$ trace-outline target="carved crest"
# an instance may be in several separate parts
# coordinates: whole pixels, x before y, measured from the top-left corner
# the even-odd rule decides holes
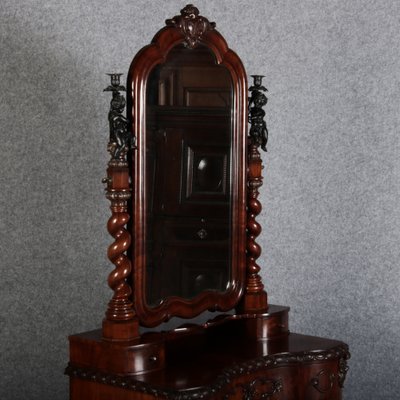
[[[180,11],[181,15],[176,16],[171,19],[166,19],[166,25],[170,26],[174,26],[180,29],[185,39],[186,45],[190,48],[196,47],[199,42],[204,34],[208,31],[214,29],[216,25],[215,22],[209,22],[209,20],[199,15],[199,10],[193,5],[189,4]]]

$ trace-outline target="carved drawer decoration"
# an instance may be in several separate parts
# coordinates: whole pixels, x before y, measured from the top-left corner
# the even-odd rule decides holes
[[[274,380],[262,377],[258,377],[247,383],[240,384],[236,385],[235,389],[228,393],[224,396],[224,400],[228,400],[232,398],[238,398],[245,400],[273,399],[277,399],[276,395],[282,392],[283,385],[281,379]],[[241,395],[239,398],[237,395]]]

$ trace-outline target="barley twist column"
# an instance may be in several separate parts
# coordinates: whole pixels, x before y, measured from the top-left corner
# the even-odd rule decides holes
[[[108,248],[108,257],[115,267],[108,277],[108,284],[114,292],[113,296],[109,303],[103,323],[103,339],[114,341],[133,339],[138,336],[138,323],[132,300],[132,289],[128,281],[132,271],[131,262],[126,253],[131,245],[131,236],[126,227],[130,217],[128,210],[128,201],[131,196],[129,177],[129,167],[127,159],[127,154],[131,147],[131,139],[126,118],[122,114],[125,107],[125,98],[119,92],[126,89],[120,85],[120,74],[111,74],[111,85],[104,90],[112,92],[112,96],[108,118],[110,127],[110,140],[108,146],[111,158],[108,164],[107,175],[102,181],[107,184],[106,191],[106,197],[110,200],[112,213],[107,225],[108,231],[115,240]]]
[[[255,241],[261,232],[261,225],[256,221],[256,217],[260,214],[262,207],[258,199],[260,186],[262,186],[262,162],[259,147],[266,151],[266,146],[268,138],[268,132],[264,118],[266,113],[262,108],[267,102],[267,98],[262,92],[267,90],[262,84],[262,76],[258,75],[254,75],[254,84],[249,89],[251,94],[249,100],[249,119],[250,127],[248,141],[248,174],[247,217],[247,254],[246,281],[245,292],[240,307],[241,312],[254,313],[262,313],[267,311],[268,307],[268,301],[262,280],[259,274],[260,270],[257,260],[260,256],[261,252],[261,246]]]

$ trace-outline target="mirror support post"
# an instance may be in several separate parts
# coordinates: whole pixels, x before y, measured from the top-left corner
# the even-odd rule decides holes
[[[131,262],[126,254],[131,244],[131,236],[126,227],[130,217],[128,211],[128,201],[131,196],[131,191],[129,177],[129,168],[127,158],[128,151],[133,148],[134,142],[128,130],[128,124],[126,119],[122,114],[125,107],[125,98],[119,92],[126,89],[120,83],[120,74],[110,74],[112,84],[103,90],[113,92],[108,116],[110,131],[110,136],[108,147],[111,158],[108,164],[107,177],[102,180],[106,185],[106,197],[110,200],[112,213],[107,225],[108,231],[115,240],[108,248],[108,258],[115,265],[115,269],[109,274],[108,283],[114,294],[108,305],[102,331],[103,339],[113,341],[130,340],[139,336],[139,325],[132,301],[132,287],[127,281],[131,274]]]
[[[268,138],[268,132],[264,118],[265,112],[262,107],[266,105],[268,100],[264,93],[267,89],[262,84],[262,75],[252,75],[254,81],[253,85],[249,89],[250,93],[249,102],[249,113],[248,117],[250,122],[248,153],[248,176],[247,225],[247,255],[246,282],[244,295],[239,305],[240,312],[245,313],[265,313],[268,309],[268,298],[261,278],[259,274],[260,270],[257,260],[261,253],[261,246],[255,241],[261,232],[261,225],[256,221],[256,217],[260,214],[262,207],[258,199],[259,193],[258,189],[262,186],[262,162],[259,147],[265,152]]]

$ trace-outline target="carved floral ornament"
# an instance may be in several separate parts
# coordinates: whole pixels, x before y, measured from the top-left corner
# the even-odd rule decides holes
[[[247,400],[270,399],[276,394],[282,392],[283,388],[282,379],[274,380],[262,377],[259,377],[248,383],[236,385],[242,389],[242,399]],[[233,391],[232,395],[234,396],[237,394]],[[229,395],[224,398],[229,399]]]
[[[181,10],[181,15],[176,16],[171,19],[166,19],[166,26],[173,26],[180,29],[185,39],[185,43],[187,47],[192,48],[196,47],[199,42],[204,34],[208,31],[214,29],[216,25],[215,22],[211,22],[206,18],[199,15],[199,10],[193,5],[189,4]]]

